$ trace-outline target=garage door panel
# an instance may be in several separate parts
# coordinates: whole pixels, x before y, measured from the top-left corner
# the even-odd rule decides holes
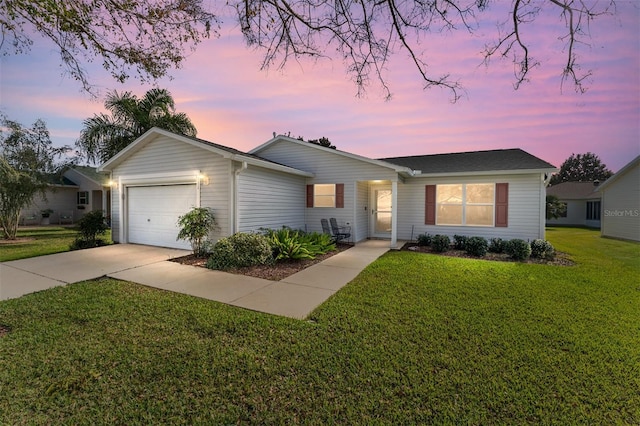
[[[165,185],[128,188],[128,241],[134,243],[176,248],[190,249],[190,244],[186,241],[176,239],[179,229],[177,224],[178,218],[186,213],[196,205],[196,184],[187,185]]]

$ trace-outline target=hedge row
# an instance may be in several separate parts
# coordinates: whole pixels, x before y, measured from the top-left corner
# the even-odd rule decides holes
[[[542,259],[551,260],[555,259],[555,249],[547,240],[537,239],[530,242],[520,239],[504,240],[500,238],[492,238],[488,241],[485,237],[454,235],[452,243],[448,235],[440,235],[420,234],[417,238],[418,245],[423,246],[430,246],[434,252],[446,252],[452,248],[465,251],[472,256],[481,257],[485,256],[487,252],[498,253],[506,253],[512,258],[516,260],[525,260],[531,257]]]

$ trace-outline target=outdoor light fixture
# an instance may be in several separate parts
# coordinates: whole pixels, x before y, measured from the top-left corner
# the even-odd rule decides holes
[[[198,178],[201,183],[201,184],[206,186],[210,184],[209,178],[208,176],[201,173],[201,174],[198,175]]]

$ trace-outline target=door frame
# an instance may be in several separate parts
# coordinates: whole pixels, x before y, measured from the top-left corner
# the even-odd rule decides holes
[[[393,188],[391,183],[376,183],[370,185],[369,190],[370,196],[369,202],[371,214],[370,213],[369,228],[369,233],[370,237],[374,238],[387,239],[391,239],[392,235],[392,230],[388,232],[382,233],[376,233],[376,214],[377,208],[376,190],[389,190],[393,201]],[[391,213],[392,221],[392,228],[393,226],[393,218],[394,210],[392,205]]]

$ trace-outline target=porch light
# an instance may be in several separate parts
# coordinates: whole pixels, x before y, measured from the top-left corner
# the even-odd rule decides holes
[[[198,175],[198,180],[199,180],[201,184],[206,186],[209,185],[210,181],[208,176],[201,173],[201,174]]]

